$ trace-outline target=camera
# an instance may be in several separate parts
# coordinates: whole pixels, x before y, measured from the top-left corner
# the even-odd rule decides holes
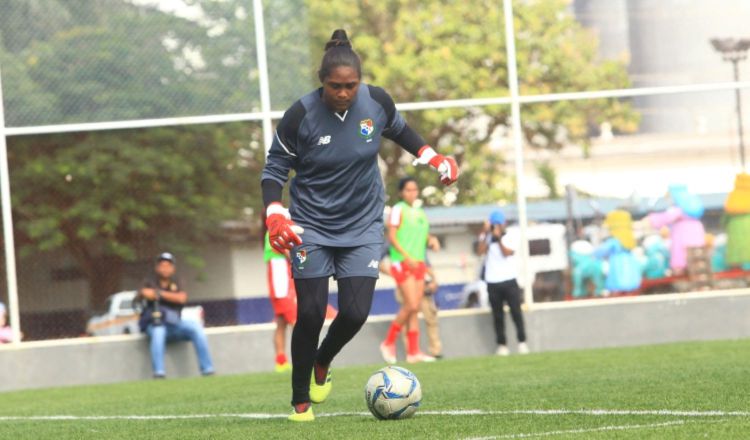
[[[159,304],[155,304],[154,309],[151,313],[151,320],[153,325],[158,326],[163,324],[163,315],[158,305]]]

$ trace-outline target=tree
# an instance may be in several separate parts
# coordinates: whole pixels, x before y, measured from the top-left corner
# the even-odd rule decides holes
[[[220,222],[242,217],[242,207],[259,207],[260,196],[255,176],[259,173],[263,150],[258,141],[260,133],[255,126],[235,123],[222,125],[66,134],[11,138],[9,158],[12,171],[11,179],[14,213],[23,255],[63,248],[69,251],[88,280],[93,305],[100,305],[106,296],[119,289],[125,261],[133,261],[144,255],[153,255],[160,248],[172,249],[183,255],[195,256],[195,245],[221,237]]]
[[[418,2],[411,0],[389,0],[376,2],[370,0],[321,2],[309,0],[314,27],[314,46],[320,52],[332,29],[342,27],[349,28],[356,49],[363,58],[366,81],[385,87],[399,102],[453,99],[508,95],[503,18],[500,2],[495,0],[464,2]],[[571,17],[563,0],[530,0],[514,3],[517,38],[519,73],[522,92],[529,94],[557,91],[621,88],[630,86],[624,63],[619,61],[598,61],[596,53],[596,38]],[[489,146],[492,136],[509,132],[509,109],[506,105],[470,109],[410,112],[406,116],[409,123],[425,136],[428,142],[457,157],[463,176],[456,188],[443,189],[439,185],[425,188],[428,204],[470,203],[489,203],[514,196],[512,175],[503,172],[503,159]],[[637,128],[638,117],[629,104],[614,100],[595,100],[523,106],[525,140],[533,147],[556,150],[566,144],[579,143],[587,150],[589,130],[608,120],[616,130],[628,132]],[[434,176],[409,167],[409,158],[399,148],[385,149],[386,178],[391,195],[395,195],[394,182],[404,172],[419,175],[424,183],[434,181]]]
[[[557,176],[555,170],[548,161],[543,161],[535,164],[537,174],[548,190],[547,198],[552,199],[559,199],[560,197],[559,191],[557,185]]]
[[[8,127],[20,126],[35,120],[41,115],[48,115],[55,111],[56,97],[52,94],[45,91],[30,77],[26,66],[15,57],[11,56],[0,47],[0,68],[2,68],[3,94],[3,99],[5,107],[5,122]]]

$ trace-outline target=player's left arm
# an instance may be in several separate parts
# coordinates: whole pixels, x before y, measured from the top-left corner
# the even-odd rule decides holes
[[[371,97],[377,101],[383,108],[386,114],[387,122],[382,134],[386,138],[393,141],[416,157],[415,164],[429,165],[439,172],[441,181],[444,185],[451,185],[458,179],[459,171],[457,163],[453,157],[444,156],[433,149],[424,139],[409,126],[396,108],[393,99],[381,88],[368,85]]]

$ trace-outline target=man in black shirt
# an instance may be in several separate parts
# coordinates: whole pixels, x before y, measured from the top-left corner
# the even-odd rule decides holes
[[[181,319],[181,312],[184,305],[187,301],[187,294],[181,287],[175,276],[175,258],[171,253],[165,252],[157,257],[154,273],[145,279],[137,297],[147,302],[140,318],[140,325],[141,331],[147,333],[150,339],[150,348],[154,378],[165,378],[164,355],[167,342],[186,340],[192,341],[198,358],[201,374],[206,375],[212,375],[214,370],[208,348],[207,340],[202,327],[198,322]]]

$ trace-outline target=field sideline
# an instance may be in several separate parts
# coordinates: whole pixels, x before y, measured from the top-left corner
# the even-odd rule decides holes
[[[318,421],[300,426],[285,421],[290,396],[288,375],[271,373],[140,382],[121,384],[12,392],[0,394],[0,439],[162,438],[183,439],[226,438],[325,438],[360,438],[501,439],[524,438],[577,439],[744,438],[750,430],[750,340],[740,340],[535,354],[506,358],[488,357],[454,360],[411,366],[423,385],[423,407],[412,420],[379,422],[367,413],[362,389],[370,373],[381,366],[334,369],[334,391],[329,401],[315,407]]]

